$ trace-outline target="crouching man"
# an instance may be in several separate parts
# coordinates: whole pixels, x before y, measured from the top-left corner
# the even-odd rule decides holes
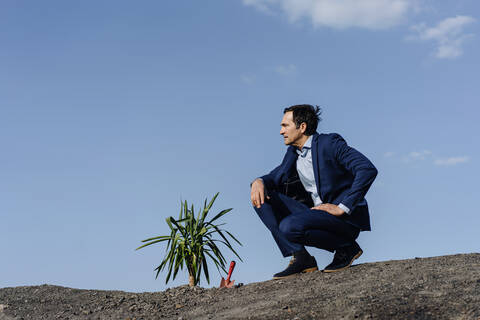
[[[280,279],[298,273],[318,270],[315,258],[308,253],[304,246],[312,246],[335,253],[333,260],[323,271],[334,272],[347,268],[362,254],[362,250],[356,241],[360,231],[370,231],[370,223],[368,207],[364,197],[377,175],[377,171],[373,164],[361,153],[348,145],[340,135],[335,133],[323,134],[316,133],[320,112],[320,108],[309,105],[296,105],[285,109],[280,132],[283,137],[285,145],[289,146],[281,164],[269,173],[255,180],[251,185],[251,200],[255,210],[262,221],[270,231],[284,257],[293,256],[286,269],[274,275],[274,279]]]

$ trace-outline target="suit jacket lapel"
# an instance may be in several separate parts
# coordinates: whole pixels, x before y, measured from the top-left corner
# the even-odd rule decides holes
[[[319,135],[320,134],[316,133],[312,136],[312,143],[311,147],[312,157],[312,162],[315,180],[317,188],[317,191],[323,202],[324,200],[321,194],[319,168],[318,153],[319,152],[318,147],[318,141]]]

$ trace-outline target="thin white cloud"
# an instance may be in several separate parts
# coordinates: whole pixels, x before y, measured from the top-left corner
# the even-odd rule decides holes
[[[434,162],[435,165],[444,166],[451,166],[456,165],[461,163],[465,163],[469,161],[471,159],[467,156],[463,156],[459,157],[453,157],[438,159],[437,158]]]
[[[242,0],[245,5],[254,7],[260,11],[267,13],[281,12],[285,14],[291,22],[295,22],[305,18],[309,19],[315,27],[329,27],[339,29],[344,29],[354,27],[370,29],[386,29],[399,24],[403,22],[410,11],[417,9],[418,0]]]
[[[395,152],[389,151],[384,153],[384,158],[389,158],[395,160],[400,160],[405,163],[416,163],[427,160],[428,163],[431,163],[437,166],[451,166],[456,165],[461,163],[465,163],[470,161],[470,156],[461,156],[449,157],[441,158],[436,156],[429,150],[424,150],[422,151],[413,151],[405,155],[398,157],[400,158],[394,157]]]
[[[402,160],[407,163],[415,161],[420,161],[424,160],[428,157],[432,155],[432,152],[428,150],[425,150],[421,151],[414,151],[409,153],[409,154],[402,157]]]
[[[448,18],[441,21],[434,27],[427,27],[425,23],[413,26],[411,29],[416,34],[406,38],[410,40],[433,41],[436,43],[436,49],[434,53],[434,57],[441,59],[448,58],[452,59],[461,56],[463,53],[463,43],[469,38],[474,35],[463,32],[465,27],[475,22],[476,20],[469,16],[457,16]]]
[[[284,65],[278,66],[275,69],[276,72],[281,75],[286,76],[296,73],[297,69],[296,65],[290,64],[285,66]]]

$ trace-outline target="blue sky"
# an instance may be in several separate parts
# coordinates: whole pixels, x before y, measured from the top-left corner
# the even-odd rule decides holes
[[[478,231],[480,220],[477,209],[479,166],[478,138],[480,57],[479,34],[479,5],[477,1],[380,0],[360,1],[307,0],[157,1],[113,1],[4,1],[0,2],[0,145],[3,155],[0,164],[0,287],[46,283],[81,288],[153,291],[186,283],[186,274],[165,286],[163,274],[155,281],[153,271],[164,255],[163,245],[134,251],[142,239],[168,233],[164,218],[177,215],[181,198],[199,205],[219,191],[220,195],[213,209],[235,208],[223,220],[244,245],[237,248],[245,263],[239,263],[232,279],[246,283],[267,280],[287,264],[249,203],[249,182],[278,165],[286,149],[279,133],[283,107],[300,103],[317,104],[324,109],[318,132],[337,132],[373,162],[380,172],[367,196],[374,231],[362,233],[358,240],[364,251],[359,263],[480,251]],[[332,254],[311,249],[321,268],[332,260]],[[218,285],[221,277],[214,271],[211,285]]]

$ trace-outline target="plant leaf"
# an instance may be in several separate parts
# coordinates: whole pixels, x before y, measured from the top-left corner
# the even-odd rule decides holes
[[[209,223],[213,223],[213,221],[214,221],[221,217],[232,210],[234,208],[231,208],[223,210],[219,213],[213,218],[209,221]]]
[[[143,240],[140,242],[145,242],[158,239],[163,238],[169,239],[168,238],[170,237],[168,236],[156,236],[158,237],[154,237]]]
[[[224,230],[228,235],[240,245],[243,246],[243,244],[234,237],[229,231],[225,230]]]
[[[169,239],[167,238],[163,239],[161,239],[153,241],[149,243],[147,243],[135,249],[136,250],[140,249],[155,243],[166,241]]]
[[[205,276],[206,279],[208,284],[210,284],[210,281],[208,269],[206,258],[202,249],[201,257],[203,266],[203,268]]]

